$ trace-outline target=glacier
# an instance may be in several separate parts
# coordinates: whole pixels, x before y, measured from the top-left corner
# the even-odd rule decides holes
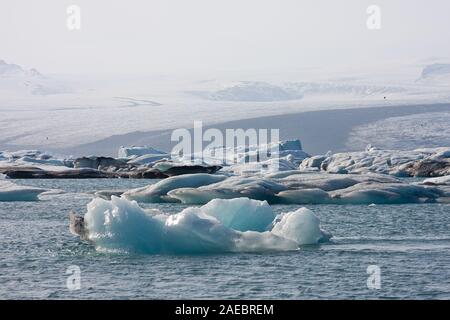
[[[172,128],[190,128],[200,113],[206,126],[229,121],[317,110],[440,103],[449,101],[448,88],[448,63],[441,63],[434,66],[421,63],[406,66],[401,64],[382,65],[375,69],[357,70],[346,68],[332,71],[323,67],[308,68],[300,72],[243,74],[218,73],[215,80],[207,80],[198,74],[187,74],[182,77],[161,77],[154,74],[130,75],[125,86],[122,76],[116,75],[43,75],[37,71],[2,61],[0,65],[0,118],[10,119],[8,125],[0,128],[3,143],[17,148],[46,147],[71,154],[75,147],[87,144],[104,142],[112,136],[130,135],[138,137],[130,142],[139,141],[139,132],[166,130]],[[220,113],[210,112],[220,105]],[[102,126],[98,125],[98,118],[103,119]]]
[[[328,241],[332,235],[320,229],[320,221],[310,210],[306,209],[285,213],[269,221],[269,216],[276,217],[267,204],[248,199],[231,200],[214,202],[202,207],[189,207],[178,213],[169,216],[157,210],[146,210],[140,207],[136,201],[131,201],[113,196],[110,201],[97,198],[91,201],[87,206],[87,212],[84,216],[84,227],[87,232],[85,238],[93,243],[98,251],[117,252],[137,252],[151,254],[221,253],[228,252],[256,252],[297,250],[303,245],[312,245]],[[260,231],[262,221],[268,223],[266,231]],[[237,230],[232,227],[236,225],[231,221],[239,221]],[[257,216],[267,217],[261,220],[253,219]],[[226,219],[230,213],[233,219]]]

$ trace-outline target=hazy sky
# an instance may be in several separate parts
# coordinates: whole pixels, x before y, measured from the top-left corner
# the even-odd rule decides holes
[[[41,0],[37,1],[21,0],[0,0],[0,59],[38,69],[45,73],[98,72],[149,72],[199,70],[237,70],[244,69],[275,70],[322,65],[333,67],[344,65],[371,65],[391,61],[413,62],[434,57],[450,57],[450,1],[446,0],[304,0],[93,0]],[[81,30],[69,31],[66,25],[67,16],[66,9],[71,3],[81,7]],[[369,30],[366,25],[368,5],[377,4],[381,9],[381,30]]]

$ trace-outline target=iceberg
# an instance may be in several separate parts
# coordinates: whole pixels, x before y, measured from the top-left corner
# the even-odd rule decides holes
[[[194,165],[187,165],[183,163],[170,161],[167,159],[171,155],[163,154],[154,155],[148,154],[137,157],[133,155],[128,158],[116,158],[100,156],[85,156],[74,159],[54,159],[51,155],[35,150],[22,150],[17,152],[0,151],[0,173],[5,174],[9,178],[15,179],[19,178],[26,179],[52,179],[59,178],[64,179],[101,178],[129,178],[138,179],[143,178],[156,179],[160,179],[178,175],[197,173],[214,173],[222,168],[220,166]],[[139,152],[143,152],[142,148],[138,148]]]
[[[281,171],[285,171],[296,170],[297,166],[291,157],[285,157],[283,158],[269,159],[269,160],[257,162],[241,163],[235,164],[224,168],[221,172],[239,175],[262,174],[273,173]]]
[[[428,185],[450,185],[450,175],[445,176],[433,178],[424,179],[423,184]]]
[[[271,203],[276,203],[276,193],[288,189],[284,186],[274,181],[257,177],[252,177],[232,176],[219,182],[198,187],[194,187],[178,188],[168,192],[168,196],[173,199],[178,200],[186,204],[203,204],[214,199],[229,199],[245,197],[258,200],[265,200]]]
[[[299,170],[284,171],[263,176],[247,176],[185,175],[171,178],[161,181],[154,185],[125,192],[124,196],[129,199],[145,202],[180,202],[186,204],[205,204],[214,199],[223,199],[248,198],[267,202],[273,204],[381,204],[415,203],[432,202],[445,202],[450,195],[450,191],[445,184],[426,184],[404,180],[387,175],[371,173],[363,174],[350,174],[306,173]]]
[[[127,162],[128,164],[141,165],[149,165],[153,164],[158,161],[169,158],[170,156],[166,154],[162,153],[163,154],[146,154],[133,158]]]
[[[71,213],[71,221],[76,221],[84,225],[71,228],[71,232],[84,231],[79,235],[92,242],[98,251],[115,252],[139,252],[151,254],[158,254],[167,253],[171,254],[280,251],[297,250],[303,245],[317,244],[329,239],[330,235],[320,229],[320,221],[312,212],[306,209],[290,213],[283,214],[279,219],[270,223],[268,217],[274,215],[268,203],[261,203],[248,199],[241,199],[229,201],[222,200],[210,203],[206,206],[198,208],[187,208],[177,214],[167,215],[155,210],[144,210],[136,202],[112,196],[111,201],[98,198],[91,201],[87,206],[87,213],[82,217],[76,218]],[[273,226],[272,230],[262,231],[253,231],[262,228],[262,222],[253,218],[260,215],[265,223],[269,222],[267,227]],[[235,225],[242,230],[233,229],[234,221],[239,223]],[[229,213],[232,219],[225,218]]]
[[[166,153],[162,151],[160,151],[154,148],[146,146],[135,146],[127,147],[121,146],[119,149],[118,154],[118,158],[130,158],[134,157],[135,158],[146,155],[156,155],[171,156]]]
[[[292,170],[292,166],[297,167],[304,159],[309,157],[309,154],[302,150],[302,143],[298,140],[292,140],[246,145],[239,145],[235,147],[227,147],[223,146],[207,148],[201,153],[187,154],[180,158],[174,156],[173,159],[182,162],[204,162],[210,165],[230,166],[230,171],[243,165],[251,165],[258,166],[270,164],[270,161],[284,161],[283,165],[289,162],[288,168]]]
[[[225,180],[227,176],[204,174],[187,174],[168,178],[146,187],[134,189],[127,191],[122,195],[129,200],[137,200],[143,202],[164,202],[166,201],[171,202],[170,197],[167,197],[168,192],[175,189],[190,187],[195,188],[197,187],[215,183]]]
[[[202,212],[217,219],[225,226],[240,231],[256,231],[261,232],[266,231],[269,226],[275,218],[275,215],[272,209],[266,201],[259,201],[246,198],[238,198],[229,200],[217,199],[212,200],[200,208]]]
[[[441,197],[448,197],[445,191],[435,187],[429,187],[411,184],[399,183],[394,184],[388,183],[360,183],[350,187],[330,192],[333,203],[342,204],[396,204],[413,203],[434,202]]]
[[[318,243],[328,241],[332,236],[320,229],[320,221],[314,214],[312,211],[306,208],[301,208],[293,212],[281,214],[280,221],[275,224],[271,232],[276,235],[294,241],[300,245],[305,245]]]
[[[20,186],[11,182],[0,179],[0,201],[39,201],[39,195],[49,190],[45,189],[25,186]]]
[[[450,148],[445,147],[437,148],[425,148],[408,151],[400,150],[380,150],[369,145],[364,152],[345,152],[321,156],[317,156],[303,160],[299,167],[300,170],[305,171],[313,169],[323,171],[330,173],[345,174],[353,173],[354,174],[376,173],[385,174],[402,177],[428,177],[441,176],[450,174]]]

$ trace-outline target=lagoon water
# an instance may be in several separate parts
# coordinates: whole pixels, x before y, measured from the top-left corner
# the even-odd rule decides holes
[[[40,202],[0,202],[0,299],[175,299],[179,298],[190,299],[338,299],[342,298],[363,299],[401,298],[424,299],[450,299],[450,204],[379,205],[371,207],[363,205],[307,205],[320,219],[323,228],[333,234],[332,242],[320,245],[302,247],[299,251],[253,254],[167,255],[119,254],[97,252],[91,244],[81,241],[68,231],[68,214],[71,209],[83,214],[94,190],[103,189],[125,189],[150,184],[149,180],[102,179],[88,180],[15,180],[19,184],[65,190],[60,194],[43,196]],[[69,290],[66,284],[68,278],[67,269],[75,265],[81,269],[81,289]],[[381,283],[380,289],[370,289],[367,285],[368,276],[367,268],[372,265],[379,266]],[[179,212],[187,206],[179,204],[147,204],[141,206],[157,208],[169,213]],[[272,206],[276,212],[292,211],[301,206]]]

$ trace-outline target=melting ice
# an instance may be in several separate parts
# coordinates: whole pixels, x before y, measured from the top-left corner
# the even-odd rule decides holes
[[[84,217],[85,225],[88,232],[88,240],[92,241],[99,251],[139,252],[152,254],[161,253],[172,253],[176,254],[191,253],[248,252],[280,251],[295,250],[302,245],[316,244],[327,240],[332,236],[320,229],[320,222],[313,212],[305,208],[276,216],[267,202],[241,198],[229,200],[214,200],[201,207],[189,207],[174,215],[168,215],[153,209],[147,210],[142,208],[134,201],[112,196],[110,201],[98,198],[91,201],[87,206],[88,210]]]

